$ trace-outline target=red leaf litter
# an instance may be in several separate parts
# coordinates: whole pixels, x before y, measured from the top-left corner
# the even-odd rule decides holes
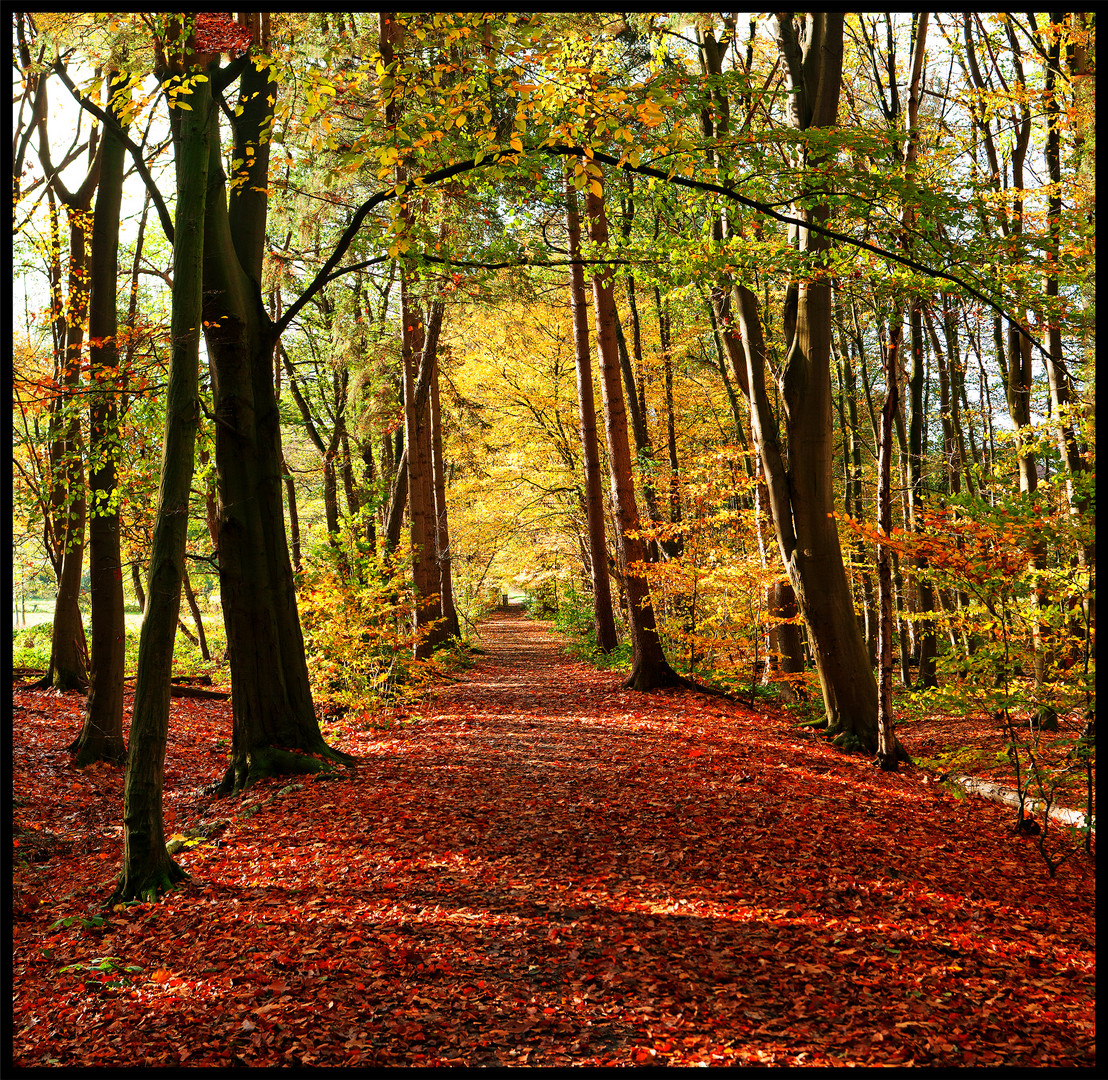
[[[916,769],[887,774],[795,727],[786,716],[684,691],[639,694],[621,689],[617,677],[565,659],[543,628],[510,611],[482,624],[486,654],[391,732],[351,728],[330,738],[360,761],[332,775],[269,780],[232,799],[214,799],[207,790],[222,775],[230,722],[228,703],[174,698],[166,771],[166,833],[191,839],[176,856],[192,880],[160,901],[103,910],[121,860],[121,772],[107,765],[76,771],[65,748],[79,729],[81,698],[15,689],[12,1057],[15,1066],[134,1067],[513,1065],[1092,1066],[1095,1060],[1094,878],[1082,855],[1050,879],[1031,839],[1012,833],[1009,810],[977,799],[957,801]]]
[[[197,14],[194,36],[197,50],[202,53],[212,54],[229,53],[235,56],[246,51],[253,42],[253,34],[250,29],[237,23],[229,13],[202,12]]]

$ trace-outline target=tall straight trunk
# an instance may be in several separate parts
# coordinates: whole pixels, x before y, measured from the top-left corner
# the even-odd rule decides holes
[[[613,505],[618,525],[618,540],[623,557],[633,657],[632,672],[626,684],[639,691],[683,683],[666,660],[658,633],[648,585],[638,565],[646,563],[646,547],[639,536],[640,524],[636,506],[632,467],[615,329],[616,313],[612,276],[599,273],[593,276],[595,319],[609,456]],[[607,245],[609,236],[603,196],[596,193],[590,183],[586,190],[586,209],[590,240],[602,251]]]
[[[365,489],[371,493],[376,490],[376,473],[372,440],[367,438],[361,447],[361,456],[363,464],[363,481]],[[367,550],[371,556],[375,554],[377,550],[376,515],[371,506],[366,512],[364,518]]]
[[[291,564],[294,571],[300,573],[302,566],[300,526],[294,478],[286,458],[282,454],[282,477],[286,492],[289,535],[291,550]]]
[[[659,338],[663,364],[664,396],[666,411],[666,426],[668,459],[670,471],[670,522],[676,524],[681,521],[681,506],[679,480],[679,466],[676,442],[676,424],[674,410],[673,387],[673,366],[670,316],[661,296],[660,289],[655,285],[654,293],[659,325]]]
[[[383,528],[382,545],[384,553],[393,552],[398,547],[403,523],[404,510],[407,504],[408,488],[407,447],[405,446],[400,453],[397,467],[391,490],[391,494]]]
[[[79,601],[84,560],[87,504],[78,388],[88,300],[88,248],[85,224],[99,177],[100,155],[77,193],[66,191],[55,176],[59,196],[65,204],[69,226],[68,300],[61,300],[60,280],[55,291],[55,346],[62,390],[51,423],[52,513],[55,537],[59,543],[56,597],[49,666],[43,684],[58,690],[85,690],[88,685],[88,651]]]
[[[940,400],[940,418],[943,434],[942,457],[946,491],[950,494],[960,494],[963,461],[956,421],[958,413],[958,401],[951,377],[951,369],[955,361],[954,357],[949,356],[939,340],[933,321],[930,307],[924,309],[924,318],[936,363],[938,373]]]
[[[890,548],[879,542],[877,556],[878,602],[878,728],[877,763],[885,770],[895,770],[901,756],[895,736],[892,694],[892,647],[894,628],[893,584]],[[891,532],[891,465],[894,419],[897,395],[897,375],[896,352],[902,327],[898,322],[891,334],[886,359],[886,400],[883,407],[878,456],[877,514],[879,535],[888,537]]]
[[[122,763],[126,752],[123,730],[123,698],[125,655],[125,623],[118,505],[116,499],[116,459],[119,452],[116,378],[118,371],[117,267],[119,224],[125,153],[120,134],[113,125],[106,125],[92,236],[89,328],[91,369],[98,386],[90,408],[90,488],[93,494],[89,525],[91,612],[91,636],[89,692],[82,729],[74,745],[77,768],[101,760]],[[125,86],[114,71],[108,75],[109,111],[120,121],[125,115]]]
[[[241,163],[230,194],[223,169],[217,130],[211,129],[204,257],[204,321],[212,381],[216,439],[218,551],[221,597],[231,670],[233,727],[230,760],[219,790],[235,792],[269,774],[314,772],[327,767],[322,759],[347,762],[352,758],[327,746],[320,732],[312,698],[284,524],[280,418],[274,386],[275,328],[265,310],[260,287],[268,200],[269,138],[277,87],[269,67],[247,63],[239,78],[239,94],[232,124],[235,146],[231,158]],[[252,12],[243,16],[260,51],[268,48],[268,16]],[[213,66],[209,73],[222,79],[223,73]]]
[[[88,170],[80,186],[71,192],[52,162],[48,130],[47,77],[36,77],[34,118],[26,133],[22,153],[33,132],[37,129],[39,155],[46,177],[50,227],[48,259],[54,355],[54,376],[60,390],[50,408],[49,431],[49,498],[43,509],[44,539],[57,578],[57,589],[48,670],[40,685],[63,691],[88,688],[88,653],[79,602],[85,545],[86,499],[80,412],[82,396],[79,387],[88,299],[88,274],[86,225],[99,177],[101,155],[96,128],[89,141]],[[62,287],[61,236],[56,202],[63,202],[68,220],[69,250],[66,290]]]
[[[924,455],[923,438],[925,407],[923,392],[925,377],[923,351],[922,313],[918,300],[914,300],[910,307],[910,338],[912,355],[909,379],[910,408],[909,425],[909,463],[910,481],[908,487],[910,526],[913,531],[918,531],[923,498],[924,472]],[[928,561],[924,555],[916,554],[913,558],[917,590],[917,630],[916,639],[918,667],[917,672],[917,687],[932,688],[936,686],[936,638],[934,630],[934,597],[931,584],[926,576]]]
[[[843,422],[845,450],[847,461],[846,505],[850,514],[860,522],[863,517],[861,440],[858,433],[857,386],[851,350],[843,334],[841,361],[842,395],[844,410]],[[861,580],[863,599],[862,621],[868,654],[872,664],[876,663],[877,645],[877,615],[873,584],[870,574],[866,568],[867,556],[864,541],[858,536],[853,542],[852,556],[856,573]]]
[[[588,550],[593,590],[594,620],[599,648],[606,654],[616,647],[617,640],[612,603],[604,523],[604,511],[598,438],[597,434],[587,308],[583,268],[574,261],[570,266],[569,280],[574,333],[575,357],[584,479],[584,500],[588,533]],[[572,170],[567,164],[566,185],[566,216],[570,259],[576,261],[580,256],[580,224],[576,192],[572,183]]]
[[[1045,361],[1060,455],[1066,466],[1067,497],[1072,514],[1087,512],[1087,498],[1076,490],[1074,479],[1086,471],[1069,411],[1072,399],[1072,382],[1063,362],[1061,320],[1048,311],[1046,319],[1048,350]],[[1047,134],[1045,153],[1051,186],[1048,198],[1050,266],[1057,267],[1060,258],[1062,210],[1061,183],[1061,108],[1056,89],[1056,81],[1061,62],[1060,43],[1065,27],[1055,12],[1050,17],[1052,33],[1047,42],[1049,61],[1046,68],[1044,97]],[[1048,303],[1056,303],[1059,295],[1059,279],[1056,270],[1048,275],[1046,285]],[[1091,565],[1093,553],[1083,550],[1076,554],[1083,564]]]
[[[833,434],[830,369],[831,283],[827,276],[817,276],[796,286],[795,330],[782,368],[781,387],[789,459],[783,456],[765,388],[765,346],[753,292],[737,286],[734,298],[745,348],[751,410],[757,445],[762,456],[781,554],[809,633],[824,698],[828,730],[841,745],[877,750],[877,688],[864,641],[856,620],[833,513]],[[779,18],[779,39],[788,71],[792,125],[800,130],[824,128],[834,125],[841,83],[843,15],[819,12],[809,14],[802,34],[790,14]],[[802,249],[817,257],[829,247],[826,239],[802,228],[798,239]],[[826,205],[800,212],[823,224],[829,215]]]
[[[403,335],[403,367],[409,520],[415,602],[414,620],[418,635],[414,650],[416,659],[428,657],[442,640],[440,584],[436,555],[436,539],[431,452],[430,408],[427,394],[417,394],[417,364],[432,363],[442,316],[441,302],[432,306],[432,323],[425,328],[417,307],[410,298],[407,276],[401,276],[401,296]]]
[[[461,630],[453,595],[452,570],[446,490],[445,464],[443,457],[442,420],[439,386],[438,359],[436,350],[430,384],[431,455],[432,459],[435,530],[435,554],[439,575],[440,599],[440,613],[443,620],[442,635],[444,639],[461,638]]]
[[[202,315],[205,206],[211,131],[217,127],[209,82],[193,83],[187,102],[192,108],[173,117],[177,150],[177,196],[174,238],[170,368],[166,397],[166,426],[148,582],[147,608],[140,635],[138,666],[124,786],[124,856],[121,876],[111,900],[112,904],[133,899],[149,900],[188,876],[166,851],[162,803],[165,754],[168,734],[173,646],[179,614],[199,404],[199,343]]]

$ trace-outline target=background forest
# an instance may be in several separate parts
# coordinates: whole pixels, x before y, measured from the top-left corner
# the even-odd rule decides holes
[[[1084,798],[1094,738],[1095,17],[1088,13],[730,16],[592,13],[187,15],[39,13],[14,16],[13,571],[16,665],[43,670],[46,685],[90,691],[77,762],[124,759],[121,684],[138,676],[130,747],[163,724],[171,672],[231,682],[236,729],[225,788],[305,766],[285,751],[334,758],[319,717],[378,724],[401,696],[419,692],[488,608],[520,595],[644,689],[689,677],[747,697],[780,696],[846,748],[876,753],[887,766],[913,750],[902,719],[925,714],[981,715],[1005,735],[1019,787],[1032,775],[1040,798]],[[167,881],[165,865],[137,872],[124,893]],[[36,597],[55,599],[50,623],[26,625]],[[1040,738],[1053,730],[1066,737],[1049,759]]]

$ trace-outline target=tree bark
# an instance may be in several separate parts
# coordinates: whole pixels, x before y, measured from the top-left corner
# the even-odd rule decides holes
[[[186,565],[182,572],[182,585],[187,604],[196,627],[196,641],[204,661],[211,661],[200,609],[193,592]]]
[[[623,557],[633,658],[632,672],[626,684],[638,691],[683,684],[666,659],[658,633],[648,585],[639,566],[646,562],[646,547],[639,536],[640,524],[636,506],[624,400],[615,330],[615,299],[611,275],[600,272],[593,276],[595,318],[614,509],[618,525],[618,540]],[[595,192],[591,184],[586,187],[586,208],[590,240],[602,251],[608,244],[608,229],[603,197]]]
[[[417,394],[416,361],[420,360],[420,373],[426,363],[433,364],[442,312],[441,303],[432,304],[431,321],[426,328],[409,294],[407,276],[401,275],[401,297],[403,332],[403,366],[408,500],[413,582],[415,589],[414,621],[417,632],[414,654],[417,659],[429,657],[441,640],[441,596],[435,545],[436,538],[431,456],[430,409],[426,394]]]
[[[90,168],[79,188],[73,193],[64,185],[51,160],[45,122],[39,122],[39,152],[46,175],[50,176],[51,240],[51,284],[56,376],[63,389],[51,411],[50,431],[51,505],[49,510],[56,549],[57,588],[49,668],[41,684],[62,691],[88,688],[88,651],[79,601],[84,557],[87,509],[78,388],[88,301],[88,251],[86,222],[99,179],[101,157],[95,138],[90,142]],[[64,298],[61,290],[60,239],[53,194],[65,205],[69,228],[68,291]],[[41,104],[45,116],[45,90]]]
[[[118,132],[110,126],[104,132],[101,172],[92,233],[90,312],[89,317],[90,365],[98,385],[90,410],[90,486],[92,493],[89,528],[91,611],[91,637],[89,694],[81,731],[72,749],[76,751],[76,766],[80,768],[95,761],[123,762],[126,752],[123,730],[123,699],[125,656],[125,626],[118,502],[116,498],[116,462],[120,452],[118,424],[117,256],[125,151]],[[125,115],[125,84],[117,84],[117,72],[108,75],[109,109],[120,121]]]
[[[575,359],[584,481],[584,500],[588,533],[588,547],[593,596],[594,618],[598,647],[606,654],[616,648],[617,640],[612,603],[604,523],[604,511],[600,461],[596,422],[587,308],[583,268],[578,264],[570,264],[569,280],[574,333]],[[572,168],[567,165],[565,192],[568,245],[571,260],[580,259],[580,224],[576,193],[572,183]]]
[[[199,409],[199,341],[202,317],[204,230],[210,132],[217,127],[210,87],[206,82],[193,82],[188,100],[191,109],[173,117],[177,150],[177,203],[174,238],[170,368],[166,397],[166,428],[148,582],[147,608],[140,635],[138,666],[124,788],[124,853],[122,873],[110,903],[134,899],[150,900],[188,877],[166,851],[162,801],[170,702],[170,685],[175,632],[178,621],[188,523],[188,510]]]
[[[291,564],[294,572],[299,573],[302,568],[301,540],[295,484],[291,469],[288,464],[287,459],[282,454],[282,478],[284,482],[286,493],[290,543],[291,547]]]
[[[320,732],[312,699],[284,524],[281,431],[273,378],[276,331],[264,308],[260,286],[268,195],[269,140],[277,85],[269,68],[248,63],[240,76],[239,99],[233,122],[234,160],[243,163],[229,195],[216,129],[211,130],[204,258],[204,318],[212,380],[216,439],[218,552],[221,594],[232,682],[233,727],[230,763],[219,789],[224,793],[240,790],[265,776],[286,772],[301,773],[326,768],[325,760],[347,762],[353,759],[327,745]],[[268,46],[268,16],[252,12],[244,16],[262,53]]]
[[[876,759],[882,770],[895,771],[899,760],[906,757],[895,736],[892,691],[893,642],[895,617],[892,591],[893,585],[890,548],[879,542],[877,557],[878,605],[878,733]],[[886,400],[883,407],[878,456],[877,516],[879,535],[887,537],[891,534],[891,466],[894,418],[898,393],[896,355],[903,326],[898,321],[890,331],[890,341],[886,359]]]
[[[438,359],[436,350],[430,384],[431,460],[432,465],[435,527],[435,554],[439,575],[440,597],[440,611],[443,621],[441,632],[445,640],[461,637],[461,630],[453,595],[452,570],[446,491],[445,465],[443,460],[442,419],[439,394]]]
[[[796,286],[795,330],[782,368],[781,383],[789,461],[783,457],[765,387],[765,348],[754,294],[740,285],[734,292],[747,363],[747,377],[756,442],[764,464],[779,547],[809,632],[824,698],[828,731],[841,746],[877,749],[877,687],[855,615],[833,513],[833,438],[830,370],[831,282],[813,266],[814,277]],[[841,81],[843,17],[833,13],[810,13],[803,38],[789,15],[779,18],[779,39],[788,71],[792,125],[802,130],[831,126],[835,122]],[[800,229],[800,248],[816,258],[829,246],[825,237]],[[826,221],[829,209],[823,204],[803,212],[811,220]]]

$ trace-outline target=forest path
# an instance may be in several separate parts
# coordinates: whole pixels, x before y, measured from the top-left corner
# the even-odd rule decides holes
[[[515,607],[494,612],[478,625],[483,652],[457,682],[438,689],[386,768],[406,794],[409,838],[437,870],[418,903],[482,913],[496,930],[472,937],[471,977],[484,983],[479,1012],[494,1007],[493,1029],[525,1033],[530,1050],[495,1048],[469,1061],[530,1063],[803,1064],[1057,1060],[1059,1039],[1074,1053],[1071,1034],[1090,1021],[1087,1001],[1050,1020],[1013,992],[1004,1015],[991,1004],[999,985],[1020,986],[1031,974],[1025,941],[997,943],[994,916],[1010,905],[1045,934],[1075,976],[1089,953],[1076,927],[1093,913],[1078,877],[1050,884],[1033,851],[1006,832],[1006,811],[978,802],[956,802],[915,771],[883,774],[865,757],[843,755],[774,708],[751,708],[679,689],[643,694],[622,688],[622,677],[567,658],[550,627]],[[1071,924],[1058,888],[1084,911]],[[393,813],[381,840],[408,824]],[[1002,1044],[1017,1030],[1021,1045],[1014,1053]]]
[[[401,724],[385,731],[354,716],[334,722],[327,736],[359,762],[330,774],[268,780],[231,799],[212,798],[231,719],[228,702],[174,700],[166,778],[167,835],[186,829],[217,837],[177,853],[193,881],[157,902],[100,912],[118,871],[122,774],[108,766],[77,772],[64,749],[79,719],[79,700],[20,691],[20,719],[13,729],[15,792],[24,837],[57,840],[21,861],[13,883],[14,1058],[17,1065],[355,1066],[484,1065],[1092,1065],[1095,1059],[1095,884],[1087,864],[1075,859],[1050,881],[1031,842],[1011,835],[1008,810],[975,800],[956,801],[915,770],[886,775],[861,756],[842,754],[783,714],[679,690],[640,694],[621,688],[622,677],[566,658],[548,627],[508,609],[479,625],[484,650],[456,681],[439,687]]]

